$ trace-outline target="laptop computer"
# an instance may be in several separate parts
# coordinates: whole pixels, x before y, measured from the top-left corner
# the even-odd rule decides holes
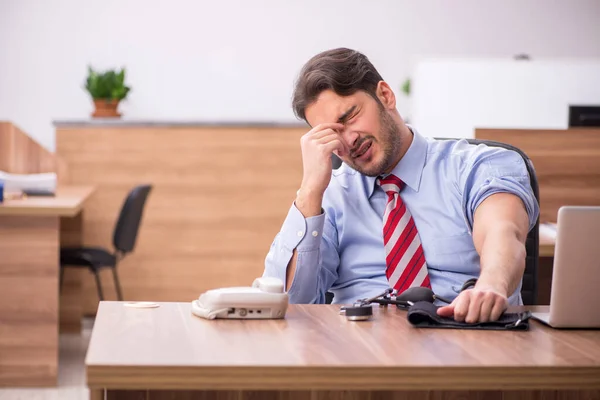
[[[558,210],[557,227],[557,232],[554,255],[553,271],[549,312],[543,313],[536,312],[532,313],[532,317],[554,328],[600,328],[600,206],[563,206]]]

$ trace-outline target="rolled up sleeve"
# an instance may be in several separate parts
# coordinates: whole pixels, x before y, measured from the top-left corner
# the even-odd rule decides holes
[[[473,229],[475,209],[488,197],[497,193],[510,193],[519,197],[525,206],[529,220],[529,230],[533,229],[539,216],[539,205],[532,188],[529,174],[524,159],[517,152],[499,148],[480,148],[472,158],[462,173],[463,205],[465,213],[470,229]]]

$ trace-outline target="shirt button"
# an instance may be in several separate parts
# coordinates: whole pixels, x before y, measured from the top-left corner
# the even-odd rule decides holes
[[[313,237],[317,237],[318,236],[318,232],[317,231],[313,231],[312,234]]]
[[[297,234],[299,237],[303,236],[303,231],[298,231]]]

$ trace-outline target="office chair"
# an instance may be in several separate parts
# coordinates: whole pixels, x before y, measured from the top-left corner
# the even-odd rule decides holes
[[[526,241],[526,264],[521,291],[521,295],[524,305],[534,305],[537,303],[538,283],[539,247],[539,217],[533,228],[528,234]],[[523,151],[511,145],[504,143],[489,140],[475,139],[465,139],[469,143],[475,145],[484,144],[491,147],[499,147],[516,152],[524,159],[530,179],[530,183],[535,197],[539,205],[539,188],[535,170],[531,161]],[[332,161],[333,169],[337,169],[341,166],[342,162],[337,156],[332,155]],[[333,294],[330,292],[326,292],[326,303],[329,304],[333,301]],[[452,138],[435,138],[439,140],[456,140]]]
[[[118,263],[134,249],[145,204],[152,187],[151,185],[140,185],[133,188],[125,199],[113,232],[113,239],[114,253],[102,247],[78,247],[60,248],[60,284],[62,288],[64,269],[69,267],[82,268],[87,268],[94,274],[99,298],[102,302],[104,297],[99,274],[99,270],[109,267],[112,271],[115,286],[119,302],[123,300],[122,291],[117,272]]]

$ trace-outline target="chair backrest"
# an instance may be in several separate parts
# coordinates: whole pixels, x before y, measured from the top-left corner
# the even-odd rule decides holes
[[[526,241],[526,263],[521,291],[522,300],[525,305],[534,305],[537,303],[538,283],[539,247],[539,217],[534,227],[528,234]],[[465,139],[471,144],[475,145],[484,144],[493,147],[499,147],[516,152],[523,158],[529,174],[531,187],[538,204],[540,203],[538,182],[533,164],[527,155],[521,150],[514,146],[504,143],[489,140],[475,139]],[[337,156],[332,155],[333,170],[339,168],[342,162]],[[332,294],[327,292],[327,303],[331,303],[332,299]],[[436,138],[439,140],[457,140],[453,138]]]
[[[534,226],[526,238],[526,263],[521,291],[521,295],[524,305],[534,305],[537,303],[538,283],[539,247],[539,216]],[[539,205],[540,201],[538,181],[532,161],[529,158],[523,151],[516,147],[506,143],[480,139],[466,139],[470,144],[477,145],[483,144],[492,147],[500,147],[518,153],[524,160],[530,179],[530,184],[535,197]]]
[[[140,185],[133,188],[129,193],[125,200],[121,209],[120,214],[116,223],[113,236],[113,244],[116,250],[123,254],[129,253],[134,249],[144,208],[148,195],[152,188],[152,185]]]

